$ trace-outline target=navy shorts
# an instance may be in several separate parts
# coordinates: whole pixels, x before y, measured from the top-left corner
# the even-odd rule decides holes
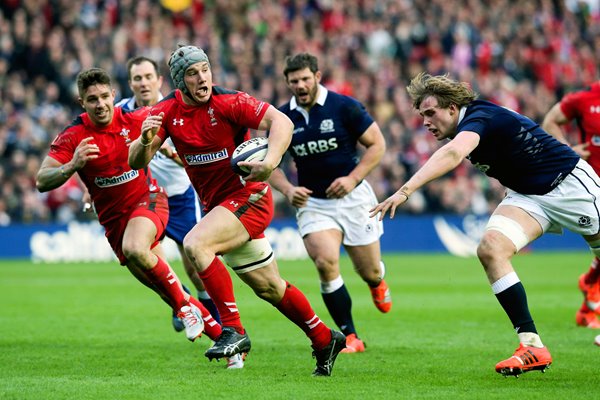
[[[183,194],[168,197],[169,213],[169,218],[166,230],[166,235],[177,243],[182,244],[185,236],[196,224],[200,219],[200,206],[195,191],[191,185]]]

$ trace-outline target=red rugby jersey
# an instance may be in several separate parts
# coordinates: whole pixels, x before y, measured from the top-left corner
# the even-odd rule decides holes
[[[206,210],[210,210],[224,200],[231,194],[245,189],[250,193],[262,190],[267,183],[261,182],[245,182],[230,168],[230,158],[237,145],[250,138],[249,128],[256,129],[270,105],[242,92],[234,91],[214,86],[210,100],[205,104],[198,106],[191,106],[184,103],[181,92],[177,89],[152,108],[151,114],[156,115],[164,111],[163,124],[158,134],[163,140],[170,135],[188,174]]]
[[[579,128],[581,137],[580,143],[589,143],[588,149],[590,152],[590,156],[587,161],[590,163],[596,172],[600,173],[600,82],[596,82],[586,90],[571,93],[564,96],[560,103],[560,107],[565,116],[570,120],[575,120]]]
[[[120,107],[115,107],[112,124],[102,127],[97,127],[91,122],[87,113],[81,114],[62,132],[52,142],[48,155],[63,164],[68,163],[73,157],[74,151],[82,139],[90,136],[94,138],[93,142],[100,148],[99,158],[88,161],[84,167],[77,172],[89,191],[98,214],[99,223],[103,224],[117,218],[125,216],[131,211],[131,207],[137,205],[138,200],[149,191],[160,191],[147,168],[140,170],[132,170],[128,163],[129,144],[141,134],[141,125],[150,110],[147,106],[132,112],[123,112]]]

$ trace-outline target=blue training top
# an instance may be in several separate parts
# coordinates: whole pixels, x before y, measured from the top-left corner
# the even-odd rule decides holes
[[[318,100],[308,112],[297,104],[295,98],[278,109],[291,119],[294,125],[293,137],[288,152],[294,159],[297,169],[299,186],[303,186],[313,191],[311,197],[326,198],[325,190],[336,178],[348,175],[358,163],[357,144],[358,139],[374,121],[363,105],[353,98],[330,91],[320,85]]]
[[[489,176],[498,179],[504,186],[522,194],[544,195],[554,189],[574,168],[580,158],[568,145],[562,143],[549,134],[529,118],[511,110],[486,101],[476,100],[461,110],[457,131],[472,131],[480,135],[480,143],[467,158],[471,161],[475,167]]]

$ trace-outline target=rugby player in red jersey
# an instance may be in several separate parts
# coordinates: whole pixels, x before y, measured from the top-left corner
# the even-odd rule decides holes
[[[592,166],[596,173],[600,173],[600,82],[596,82],[584,90],[569,93],[556,103],[546,115],[542,124],[542,128],[562,142],[569,144],[561,126],[575,120],[580,132],[580,140],[571,148]],[[584,297],[583,303],[576,314],[576,325],[596,329],[600,329],[600,322],[596,315],[600,315],[600,259],[595,255],[587,273],[580,275],[578,283]]]
[[[270,303],[305,332],[311,341],[317,361],[313,376],[330,376],[337,354],[345,347],[345,337],[342,333],[328,328],[315,313],[304,294],[280,276],[272,249],[263,233],[273,218],[273,201],[270,187],[265,183],[290,143],[293,127],[291,121],[274,107],[245,93],[213,86],[211,66],[204,51],[194,46],[183,46],[173,52],[169,61],[170,74],[177,89],[153,107],[142,126],[142,135],[130,145],[129,163],[135,169],[145,167],[166,138],[170,137],[204,206],[204,216],[184,238],[184,248],[218,309],[223,326],[223,333],[205,354],[209,359],[226,357],[250,351],[250,340],[241,322],[233,290],[231,278],[218,256],[222,255],[225,261],[258,296]],[[236,146],[250,138],[249,129],[270,130],[268,153],[263,161],[239,163],[252,169],[250,175],[243,180],[230,169],[230,158]]]
[[[40,192],[46,192],[62,185],[76,172],[89,191],[101,224],[105,229],[107,239],[121,264],[126,266],[137,279],[160,295],[178,314],[184,322],[187,338],[193,341],[204,331],[213,340],[221,334],[221,327],[199,301],[183,291],[178,277],[167,263],[159,241],[163,236],[169,213],[166,193],[154,182],[148,169],[132,169],[128,164],[128,147],[139,134],[144,120],[148,114],[150,108],[143,108],[133,112],[124,112],[121,108],[113,106],[115,93],[108,74],[100,68],[91,68],[80,73],[77,78],[79,101],[85,112],[81,114],[62,132],[54,139],[37,175],[37,187]]]

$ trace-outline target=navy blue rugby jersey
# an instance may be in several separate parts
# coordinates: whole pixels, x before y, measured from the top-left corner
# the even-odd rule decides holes
[[[306,187],[313,191],[311,197],[326,198],[325,192],[328,187],[336,178],[348,175],[358,163],[357,144],[358,139],[374,121],[362,104],[353,98],[330,91],[324,87],[320,86],[318,99],[312,108],[307,112],[297,104],[294,97],[279,109],[291,119],[294,124],[293,137],[288,151],[295,161],[298,174],[298,185]]]
[[[511,110],[486,101],[476,100],[467,106],[465,111],[457,126],[457,132],[472,131],[480,134],[480,143],[467,158],[475,167],[489,176],[497,179],[505,186],[522,194],[544,195],[554,189],[574,168],[580,158],[570,147],[560,142],[545,131],[532,120]]]

